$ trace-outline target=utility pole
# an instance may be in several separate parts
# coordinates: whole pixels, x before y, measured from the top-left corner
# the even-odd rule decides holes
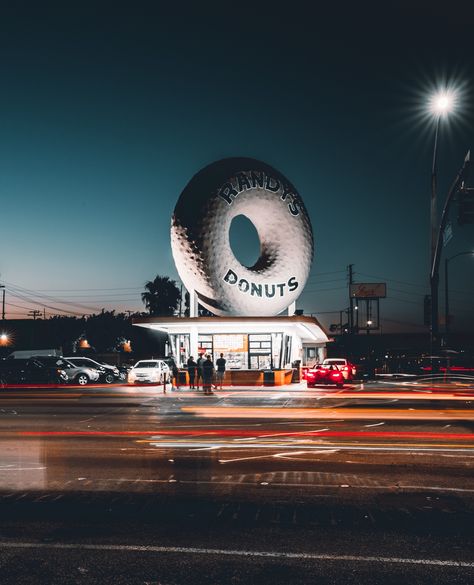
[[[34,321],[35,319],[41,315],[41,311],[39,310],[32,310],[28,312],[28,316],[32,316]]]
[[[348,269],[349,293],[349,333],[351,336],[354,332],[354,316],[353,299],[351,293],[351,286],[353,283],[353,264],[349,264]]]
[[[5,285],[0,285],[0,289],[1,288],[3,293],[2,308],[2,319],[4,322],[5,318]]]
[[[443,242],[443,233],[445,229],[449,214],[450,205],[456,195],[462,190],[469,171],[470,161],[470,151],[468,151],[464,159],[463,163],[454,180],[449,190],[443,209],[439,225],[435,225],[436,230],[435,232],[436,236],[432,242],[432,254],[430,272],[431,313],[430,343],[431,355],[433,355],[439,347],[438,297],[439,275],[439,267]],[[433,165],[435,171],[436,160],[434,158]],[[434,178],[434,187],[436,187],[436,183]],[[434,235],[432,230],[432,238]]]

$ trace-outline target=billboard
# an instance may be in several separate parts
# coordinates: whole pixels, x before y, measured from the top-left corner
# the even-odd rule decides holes
[[[386,298],[386,283],[359,283],[355,284],[350,284],[350,296],[355,298],[362,299],[369,299]]]

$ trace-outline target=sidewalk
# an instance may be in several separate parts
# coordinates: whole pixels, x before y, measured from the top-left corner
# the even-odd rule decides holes
[[[307,390],[307,386],[305,381],[302,382],[284,385],[242,385],[236,386],[223,384],[222,389],[213,387],[212,392],[216,393],[228,391],[237,391],[235,392],[243,391],[256,390],[264,392],[268,391],[271,392],[277,392],[300,391]],[[200,393],[202,393],[202,386],[198,389],[191,389],[187,386],[181,386],[177,389],[173,387],[172,392],[186,391]],[[167,392],[171,390],[171,386],[167,385]]]

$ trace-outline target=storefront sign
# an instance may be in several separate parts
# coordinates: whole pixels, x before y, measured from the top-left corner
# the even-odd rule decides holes
[[[172,218],[171,237],[173,255],[179,275],[188,290],[194,290],[199,303],[216,315],[271,316],[279,314],[295,301],[302,292],[308,277],[313,257],[313,234],[308,214],[301,198],[292,184],[277,170],[262,162],[247,158],[229,158],[209,165],[192,178],[180,196]],[[229,232],[233,219],[242,214],[255,226],[260,242],[260,256],[252,268],[241,265],[230,246]]]

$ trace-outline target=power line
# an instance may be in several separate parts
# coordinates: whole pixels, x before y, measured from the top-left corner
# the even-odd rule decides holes
[[[410,282],[397,280],[385,277],[377,276],[359,272],[360,276],[365,276],[370,278],[374,278],[383,281],[395,282],[400,284],[404,284],[410,286],[412,286],[425,289],[425,290],[429,289],[427,285],[416,284]]]
[[[345,286],[341,287],[323,288],[322,289],[314,288],[306,288],[305,287],[304,292],[308,293],[309,292],[323,292],[330,291],[345,290],[348,288]]]

